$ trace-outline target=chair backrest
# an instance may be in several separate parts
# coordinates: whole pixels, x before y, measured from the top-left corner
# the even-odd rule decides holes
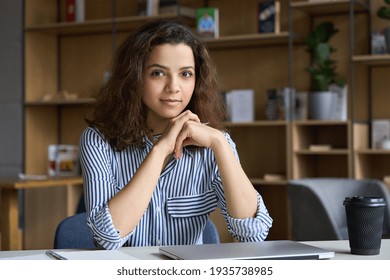
[[[55,234],[54,243],[54,249],[89,249],[96,248],[93,240],[93,236],[87,224],[86,219],[86,213],[82,212],[66,218],[58,224]],[[205,228],[203,234],[203,243],[205,244],[220,243],[218,231],[216,227],[212,221],[208,220]]]
[[[217,228],[213,222],[209,219],[208,220],[206,223],[205,230],[204,228],[203,235],[203,244],[216,244],[220,243],[219,233],[218,232]]]
[[[360,180],[344,178],[306,178],[308,179],[290,180],[288,187],[288,191],[290,207],[292,227],[292,238],[299,241],[322,240],[344,240],[348,239],[348,234],[345,210],[343,203],[345,197],[361,196],[376,197],[384,197],[387,203],[385,210],[383,233],[385,237],[390,234],[390,196],[389,191],[385,185],[381,181],[373,179],[366,179]]]
[[[55,234],[54,243],[54,249],[89,249],[96,248],[93,239],[92,233],[87,225],[86,218],[86,214],[85,212],[79,213],[72,216],[68,217],[61,221],[57,227]]]

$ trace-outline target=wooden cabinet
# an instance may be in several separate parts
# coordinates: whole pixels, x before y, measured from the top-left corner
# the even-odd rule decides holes
[[[304,121],[300,122],[294,122],[292,130],[293,152],[293,178],[322,177],[352,177],[350,161],[351,156],[349,130],[350,132],[350,122],[332,121]]]
[[[389,55],[374,56],[369,54],[370,32],[373,11],[367,6],[370,1],[281,1],[281,32],[277,34],[257,34],[257,10],[258,0],[208,0],[208,5],[219,8],[220,28],[220,39],[205,39],[222,79],[224,90],[251,88],[255,93],[255,121],[248,123],[226,123],[227,127],[236,143],[242,165],[255,186],[262,195],[275,222],[268,239],[286,239],[290,237],[287,191],[287,180],[306,177],[353,177],[360,178],[373,177],[381,179],[390,173],[390,153],[369,149],[370,118],[390,118],[387,108],[386,90],[390,87],[388,78],[390,61]],[[87,126],[83,118],[91,113],[94,95],[103,83],[108,72],[112,53],[131,30],[152,18],[138,15],[138,1],[116,0],[85,0],[85,22],[64,22],[65,1],[35,0],[25,2],[25,172],[31,174],[45,174],[47,170],[47,148],[50,143],[78,144],[80,133]],[[337,70],[346,79],[348,86],[348,121],[288,121],[284,120],[268,121],[265,114],[268,88],[292,87],[299,91],[309,91],[309,77],[305,70],[310,61],[302,40],[314,24],[325,20],[331,20],[339,31],[331,43],[337,48],[333,58],[337,61]],[[60,218],[66,216],[63,189],[26,193],[25,224],[25,250],[51,247],[55,228]],[[177,13],[158,17],[184,20],[193,28],[195,19],[182,18]],[[200,8],[205,2],[201,0],[181,0],[181,4]],[[61,100],[59,92],[77,93],[78,99]],[[42,212],[53,211],[53,219],[42,220]],[[330,145],[330,150],[313,150],[313,146]],[[280,180],[265,180],[266,175],[278,175]],[[227,236],[223,241],[230,241]]]

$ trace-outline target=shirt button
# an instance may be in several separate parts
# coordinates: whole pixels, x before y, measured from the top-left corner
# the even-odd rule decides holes
[[[160,212],[160,207],[157,207],[156,210],[157,213]]]
[[[157,240],[156,243],[157,246],[160,246],[161,245],[161,241],[159,240]]]

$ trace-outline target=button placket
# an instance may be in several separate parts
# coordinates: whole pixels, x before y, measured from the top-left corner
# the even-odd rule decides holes
[[[163,230],[163,219],[161,210],[161,206],[162,202],[160,186],[161,186],[160,181],[159,181],[156,187],[155,205],[154,214],[156,219],[155,238],[155,242],[158,247],[159,245],[160,247],[162,238]]]

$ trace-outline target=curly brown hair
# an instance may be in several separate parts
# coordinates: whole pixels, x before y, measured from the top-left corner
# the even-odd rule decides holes
[[[225,109],[216,69],[205,44],[196,37],[187,26],[177,21],[158,20],[149,22],[134,31],[119,47],[114,57],[112,64],[111,74],[107,82],[100,90],[96,96],[96,102],[92,120],[86,120],[89,125],[98,129],[115,149],[122,150],[131,145],[144,146],[143,137],[148,130],[146,123],[147,109],[142,100],[142,88],[144,68],[145,63],[153,48],[158,45],[165,44],[175,44],[184,43],[192,49],[195,60],[195,74],[196,80],[194,92],[187,108],[199,116],[201,122],[208,122],[210,126],[219,129],[223,129],[223,122],[225,115]]]

